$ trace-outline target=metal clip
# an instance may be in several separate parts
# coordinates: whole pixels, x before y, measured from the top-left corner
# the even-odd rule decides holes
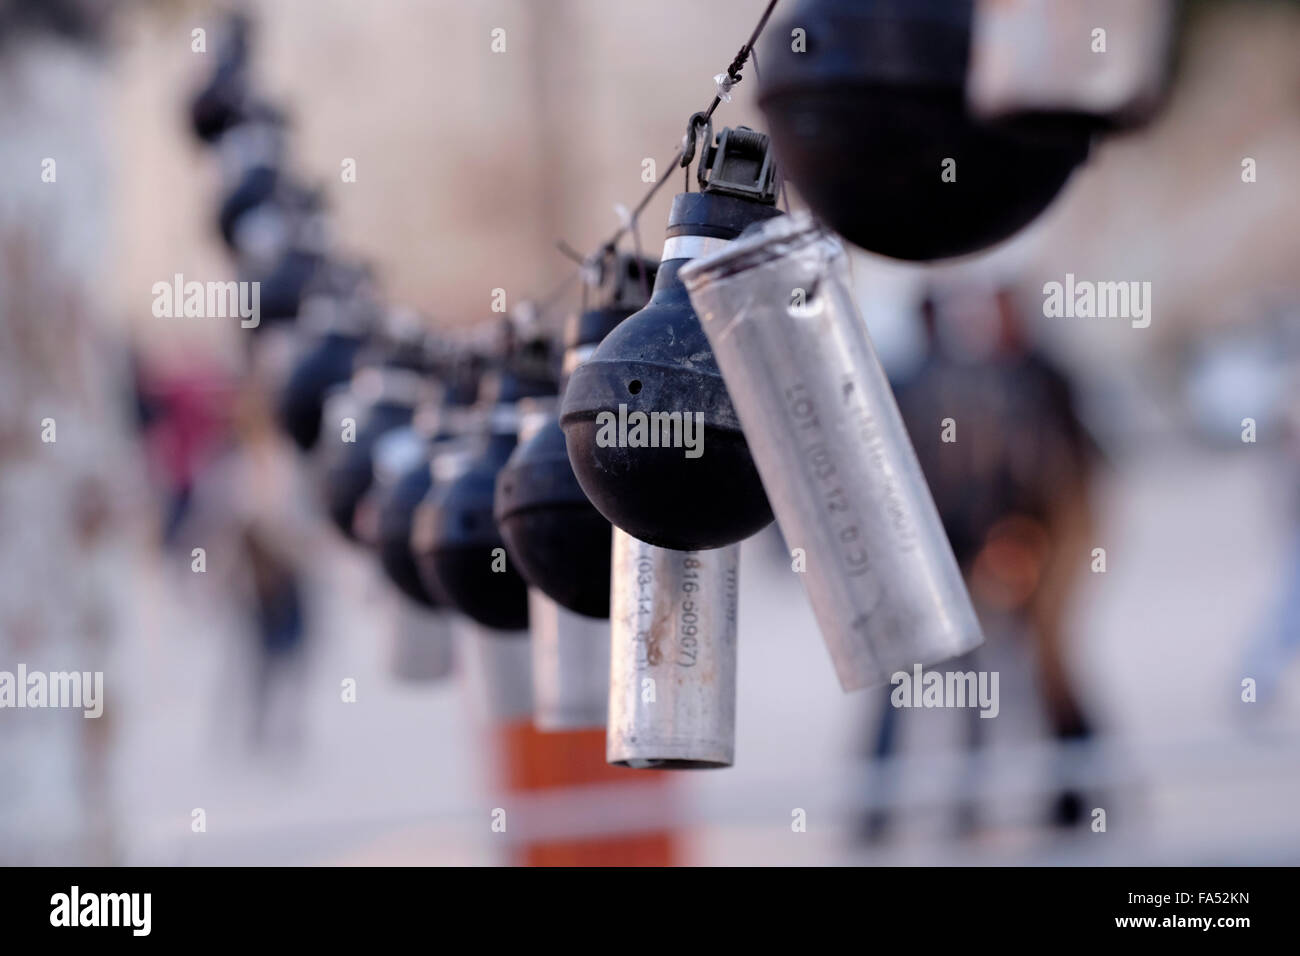
[[[698,127],[704,126],[706,143],[712,143],[713,136],[711,119],[703,110],[695,113],[689,118],[687,131],[683,140],[682,155],[680,163],[680,168],[688,168],[690,164],[695,158],[697,147]]]
[[[724,128],[718,135],[716,143],[710,142],[701,157],[698,169],[698,178],[701,192],[736,196],[775,205],[777,193],[776,171],[767,135],[742,126],[734,128]]]

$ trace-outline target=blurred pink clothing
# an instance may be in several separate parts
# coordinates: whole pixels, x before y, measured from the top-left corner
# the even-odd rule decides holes
[[[151,468],[171,488],[189,488],[218,449],[228,431],[233,388],[230,380],[215,370],[192,366],[183,373],[154,377],[146,373],[143,391],[157,411],[156,417],[145,429],[145,447]]]

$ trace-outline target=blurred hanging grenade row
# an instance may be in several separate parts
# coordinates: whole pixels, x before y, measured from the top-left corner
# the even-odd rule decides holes
[[[497,480],[494,514],[510,555],[529,584],[570,612],[601,619],[609,617],[611,533],[610,523],[589,501],[572,469],[558,415],[552,412],[520,443]],[[566,329],[563,374],[571,375],[614,328],[647,303],[646,292],[655,281],[656,264],[628,256],[616,256],[604,263],[603,302],[574,316]]]
[[[368,269],[331,262],[322,272],[320,286],[305,297],[296,325],[303,341],[278,397],[277,414],[282,427],[301,451],[308,452],[315,447],[320,436],[326,395],[350,381],[357,360],[379,324],[380,307],[371,287]]]
[[[487,432],[476,451],[435,461],[432,490],[416,511],[412,531],[412,545],[421,576],[435,598],[496,632],[520,631],[528,626],[527,588],[513,561],[509,560],[493,514],[496,479],[517,445],[522,400],[555,395],[555,381],[518,367],[507,367],[488,380],[484,403],[487,407]]]
[[[419,409],[411,427],[421,446],[413,461],[380,491],[377,506],[376,550],[386,577],[407,597],[425,607],[440,608],[440,603],[421,577],[412,544],[412,530],[416,511],[433,489],[433,462],[440,454],[466,447],[464,415],[471,397],[454,388],[446,388],[439,406]]]
[[[209,144],[216,142],[228,130],[240,121],[242,109],[246,103],[248,90],[248,69],[251,40],[251,23],[247,16],[234,14],[227,21],[216,54],[216,67],[208,83],[195,93],[190,104],[190,119],[193,132],[201,142]]]
[[[761,47],[760,101],[785,170],[815,213],[850,241],[870,251],[906,260],[929,260],[974,252],[1008,238],[1037,217],[1062,189],[1074,169],[1086,158],[1094,131],[1144,122],[1160,98],[1169,18],[1167,0],[867,0],[801,0],[785,7],[765,32]],[[1116,49],[1099,56],[1092,27],[1101,21],[1112,25]]]
[[[544,731],[605,727],[609,697],[611,557],[611,525],[590,503],[574,475],[554,405],[523,416],[519,445],[496,480],[495,517],[510,556],[528,584],[534,726]],[[629,256],[610,253],[598,262],[598,275],[590,284],[601,297],[599,305],[576,314],[566,328],[561,379],[566,379],[616,326],[646,304],[657,264]]]
[[[743,127],[723,130],[714,142],[710,131],[699,166],[700,192],[677,194],[672,205],[663,254],[649,305],[621,323],[571,376],[562,402],[561,420],[573,469],[587,498],[611,523],[644,542],[679,550],[718,548],[740,541],[772,522],[772,514],[720,371],[678,273],[692,259],[724,247],[750,224],[781,215],[776,208],[776,175],[767,137]],[[647,432],[682,438],[651,448],[610,440],[609,422],[649,421]],[[699,457],[688,457],[680,442],[697,423],[695,439],[703,442]]]
[[[548,596],[529,575],[539,572],[553,585],[574,574],[575,563],[598,555],[571,554],[560,537],[567,513],[565,487],[577,482],[559,468],[551,443],[536,441],[544,430],[555,424],[557,399],[553,396],[519,401],[518,445],[496,477],[494,510],[497,529],[506,543],[506,552],[526,585],[534,728],[548,732],[603,726],[607,701],[608,625],[599,619],[574,613]],[[584,587],[607,586],[608,574],[600,582],[583,581]],[[529,459],[520,465],[521,452]]]
[[[436,390],[428,376],[427,360],[420,337],[403,330],[357,358],[358,367],[346,392],[335,398],[332,412],[328,403],[325,415],[331,419],[326,426],[332,430],[323,455],[325,466],[324,487],[328,514],[338,529],[352,541],[358,540],[356,521],[358,508],[373,484],[376,445],[387,433],[410,425],[417,407],[435,397]],[[335,430],[346,417],[355,421],[355,433],[345,437]]]

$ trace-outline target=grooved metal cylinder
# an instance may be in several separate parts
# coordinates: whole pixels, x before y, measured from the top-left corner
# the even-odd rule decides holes
[[[705,551],[675,551],[651,546],[615,528],[613,538],[607,761],[632,768],[692,769],[729,766],[733,764],[737,662],[736,651],[739,544]]]
[[[555,731],[605,726],[608,706],[609,678],[609,620],[586,617],[564,608],[537,588],[529,588],[529,618],[531,641],[533,700],[533,723],[541,731]]]
[[[742,236],[730,249],[683,269],[683,277],[712,346],[787,545],[803,550],[806,560],[805,586],[842,686],[847,690],[881,684],[895,672],[957,656],[983,643],[979,623],[889,385],[850,292],[847,257],[839,240],[804,214],[772,220]]]

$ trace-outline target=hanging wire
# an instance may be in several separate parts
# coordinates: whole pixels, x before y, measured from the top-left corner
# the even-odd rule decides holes
[[[782,209],[788,216],[790,213],[790,209],[784,169],[777,163],[775,171],[779,188]],[[753,63],[755,77],[761,80],[761,75],[758,55],[756,50],[751,50],[751,56]]]
[[[702,127],[706,127],[720,104],[729,99],[730,90],[743,79],[742,71],[753,52],[753,48],[769,20],[778,0],[769,0],[754,30],[723,73],[716,76],[718,91],[707,108],[691,117],[687,134],[665,168],[670,169],[681,164],[686,168],[686,192],[690,191],[690,163],[696,152],[695,138]],[[585,265],[611,253],[625,236],[632,234],[638,258],[640,258],[640,242],[635,230],[640,216],[670,177],[662,176],[655,182],[611,236],[599,245],[590,255],[583,257],[561,240],[557,245],[567,257],[579,259],[580,264],[564,281],[553,296],[546,297],[542,302],[552,304],[581,272]],[[539,312],[547,306],[539,305]]]
[[[739,51],[726,71],[725,90],[721,89],[705,112],[705,120],[710,119],[722,101],[722,92],[727,92],[742,79],[741,71],[752,52],[754,46],[766,25],[776,5],[777,0],[770,0],[759,21],[749,38]]]
[[[634,246],[643,293],[649,295],[647,272],[642,254],[638,229],[640,217],[670,177],[659,178],[646,192],[616,230],[589,255],[584,256],[563,240],[556,240],[557,249],[575,263],[575,267],[540,298],[531,301],[538,323],[543,323],[547,315],[563,298],[573,283],[587,272],[593,272],[604,258],[612,257],[620,241],[630,235]],[[686,136],[664,168],[671,169],[679,165],[685,166],[686,192],[690,191],[690,164],[696,153],[696,140],[701,128],[710,129],[709,121],[721,103],[730,101],[730,90],[743,79],[742,70],[753,55],[757,74],[757,60],[753,48],[769,20],[778,0],[769,0],[754,30],[723,73],[714,77],[717,91],[707,109],[692,115]],[[583,281],[582,286],[582,300],[585,306],[589,282]]]

